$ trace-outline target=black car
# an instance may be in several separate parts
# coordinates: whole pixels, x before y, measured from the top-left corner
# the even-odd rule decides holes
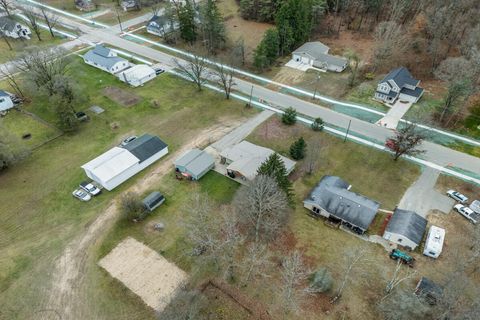
[[[154,68],[156,75],[159,75],[165,72],[165,70],[161,68],[156,68],[155,70]]]

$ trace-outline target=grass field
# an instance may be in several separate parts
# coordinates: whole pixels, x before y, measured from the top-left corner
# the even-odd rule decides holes
[[[56,258],[68,243],[105,210],[112,199],[145,174],[140,174],[112,192],[107,192],[87,203],[82,203],[70,196],[73,190],[85,177],[80,166],[107,149],[115,145],[125,136],[147,132],[158,135],[169,144],[170,152],[174,152],[180,146],[195,137],[201,129],[233,119],[244,119],[256,111],[244,109],[241,104],[227,101],[220,95],[205,91],[199,93],[188,83],[165,74],[142,87],[135,89],[128,87],[111,75],[84,64],[78,58],[74,63],[74,76],[83,86],[83,90],[91,96],[84,110],[95,103],[106,110],[103,114],[96,116],[87,111],[91,118],[90,122],[83,124],[79,132],[73,135],[65,135],[34,151],[28,159],[0,175],[0,319],[27,319],[36,317],[36,313],[45,304],[43,292],[48,288],[53,264]],[[116,86],[127,92],[133,92],[142,98],[138,105],[128,108],[121,107],[102,94],[103,87]],[[27,130],[33,132],[38,142],[50,134],[39,127],[37,133],[32,129],[36,125],[25,123],[30,120],[14,121],[17,113],[9,113],[5,119],[20,134]],[[37,100],[23,107],[52,123],[57,119],[46,101]],[[93,313],[110,309],[86,297],[82,302],[88,311],[90,306]],[[123,308],[119,302],[111,306],[120,313]],[[118,129],[110,129],[111,122],[118,123]],[[158,100],[158,107],[151,104],[153,99]],[[142,306],[140,316],[145,311]]]

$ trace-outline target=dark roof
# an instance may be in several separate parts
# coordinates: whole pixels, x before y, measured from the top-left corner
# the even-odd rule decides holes
[[[375,91],[378,92],[380,94],[386,95],[387,97],[391,97],[393,98],[397,96],[398,94],[399,93],[392,91],[394,90],[390,90],[389,93],[382,92],[380,91]]]
[[[11,32],[15,30],[15,26],[17,25],[17,22],[6,16],[2,16],[1,18],[0,16],[0,29],[3,30],[7,30]]]
[[[143,204],[149,206],[153,203],[154,203],[160,199],[163,199],[164,197],[160,192],[156,191],[155,191],[151,193],[146,197],[142,200]]]
[[[148,134],[145,134],[140,137],[127,144],[123,148],[129,151],[142,162],[167,147],[167,144],[161,140],[157,136],[153,136]]]
[[[103,46],[101,45],[96,45],[92,51],[95,54],[99,55],[103,57],[109,57],[109,56],[111,49]]]
[[[2,90],[0,90],[0,97],[6,97],[4,96],[10,97],[10,95],[6,92]]]
[[[403,94],[404,94],[418,98],[422,95],[424,90],[422,88],[418,87],[414,88],[416,89],[414,90],[409,89],[405,87],[401,89],[400,93]]]
[[[158,24],[159,26],[163,26],[163,25],[167,24],[168,20],[165,16],[161,16],[155,15],[149,20],[148,25],[149,27],[150,25],[150,23],[154,22]]]
[[[108,69],[109,69],[114,66],[117,62],[126,61],[125,59],[115,56],[109,56],[110,50],[109,48],[104,47],[100,45],[96,45],[94,49],[90,50],[86,53],[83,55],[84,60],[92,61],[93,62]]]
[[[310,194],[309,198],[304,202],[311,202],[321,207],[334,216],[352,224],[365,230],[369,227],[379,208],[379,203],[354,192],[349,191],[350,186],[347,182],[336,176],[324,176]]]
[[[418,245],[421,241],[425,232],[427,224],[427,220],[416,213],[412,211],[405,210],[396,208],[389,222],[388,223],[385,231],[402,235],[409,239]]]
[[[427,295],[427,294],[440,296],[442,294],[443,290],[441,287],[431,280],[425,277],[422,277],[418,283],[415,292],[418,295]]]
[[[419,84],[419,80],[413,78],[413,77],[408,70],[404,67],[400,67],[398,68],[393,70],[385,76],[383,80],[380,82],[387,82],[388,80],[392,80],[396,83],[399,88],[403,88],[405,84],[413,86],[417,86]]]

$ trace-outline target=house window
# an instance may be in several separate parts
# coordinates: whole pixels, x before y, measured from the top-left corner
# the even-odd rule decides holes
[[[4,98],[0,98],[0,103],[2,103],[6,100]]]

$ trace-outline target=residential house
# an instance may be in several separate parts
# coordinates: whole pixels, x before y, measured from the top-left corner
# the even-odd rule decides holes
[[[92,11],[96,9],[96,6],[93,0],[75,0],[74,2],[77,9],[81,11]]]
[[[215,165],[215,160],[211,155],[204,151],[197,149],[191,149],[185,153],[180,157],[174,161],[174,164],[176,172],[185,177],[192,180],[198,180],[212,169]]]
[[[256,176],[259,168],[274,152],[273,150],[250,143],[251,142],[243,141],[235,145],[224,150],[220,153],[221,159],[221,163],[227,165],[227,174],[234,179],[238,177],[245,180],[253,180]],[[280,155],[280,157],[285,166],[287,174],[291,173],[295,167],[296,162]]]
[[[4,112],[14,107],[14,104],[11,98],[10,94],[2,90],[0,90],[0,112]]]
[[[311,211],[314,216],[322,216],[335,223],[340,223],[346,227],[359,234],[365,233],[377,214],[380,204],[357,193],[350,191],[351,185],[339,177],[327,175],[323,177],[311,192],[307,199],[304,200],[304,207]]]
[[[158,137],[146,134],[123,146],[114,147],[96,158],[90,161],[82,166],[87,176],[104,187],[106,189],[110,191],[133,176],[158,160],[168,153],[168,145]]]
[[[389,241],[405,247],[413,251],[421,242],[427,226],[427,220],[415,212],[396,208],[387,225],[384,233],[383,238]]]
[[[304,44],[293,52],[292,55],[294,61],[308,65],[312,67],[327,71],[342,72],[346,68],[348,64],[348,60],[345,58],[329,54],[330,48],[319,41],[313,42],[308,42]]]
[[[116,53],[112,50],[101,45],[97,45],[94,49],[90,50],[85,54],[83,56],[84,62],[95,67],[108,72],[112,74],[115,74],[130,67],[130,63],[125,59],[118,57]]]
[[[31,33],[30,29],[26,26],[18,22],[7,16],[4,16],[0,17],[0,32],[6,36],[15,39],[19,39],[21,38],[26,39],[30,39]]]
[[[405,67],[400,67],[389,72],[378,84],[375,94],[375,99],[391,104],[392,104],[398,99],[401,101],[405,101],[415,103],[420,99],[424,91],[421,87],[417,86],[420,84],[420,80],[415,79]]]
[[[125,82],[134,87],[140,86],[156,77],[156,72],[152,67],[142,64],[138,64],[140,65],[135,65],[125,70],[118,73],[117,76],[121,81]]]
[[[138,10],[140,9],[140,5],[138,0],[123,0],[120,5],[123,10],[126,11],[134,10]]]
[[[147,32],[162,37],[178,28],[178,23],[169,19],[168,18],[164,16],[154,15],[148,22],[146,28]]]

